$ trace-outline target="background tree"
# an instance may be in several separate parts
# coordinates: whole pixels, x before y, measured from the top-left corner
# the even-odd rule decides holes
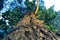
[[[57,15],[57,13],[58,12],[54,11],[53,7],[55,6],[50,7],[49,9],[47,9],[44,7],[42,8],[41,6],[37,14],[38,16],[36,17],[40,20],[44,20],[44,23],[46,27],[53,31],[54,32],[58,31],[57,30],[55,26],[54,25],[54,21]],[[46,26],[46,25],[47,25],[48,26]]]

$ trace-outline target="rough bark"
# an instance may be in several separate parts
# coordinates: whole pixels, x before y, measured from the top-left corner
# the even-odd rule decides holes
[[[18,23],[16,27],[15,27],[13,32],[9,34],[5,37],[4,38],[3,40],[58,40],[53,32],[52,32],[46,28],[44,27],[43,22],[43,21],[37,19],[33,13],[32,13],[28,15],[27,15],[19,22]]]

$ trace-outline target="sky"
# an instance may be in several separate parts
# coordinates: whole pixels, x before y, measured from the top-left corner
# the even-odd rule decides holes
[[[46,8],[48,9],[50,6],[55,5],[54,8],[55,11],[59,11],[60,9],[60,0],[43,0],[45,3]]]

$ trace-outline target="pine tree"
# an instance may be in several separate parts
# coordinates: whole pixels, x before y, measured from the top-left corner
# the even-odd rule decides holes
[[[14,29],[15,30],[3,39],[6,40],[57,40],[57,39],[54,33],[49,30],[46,28],[45,27],[43,24],[44,21],[38,20],[36,17],[36,13],[38,12],[39,6],[39,0],[37,2],[36,10],[33,12],[31,11],[26,14],[22,20],[18,22],[18,23]]]

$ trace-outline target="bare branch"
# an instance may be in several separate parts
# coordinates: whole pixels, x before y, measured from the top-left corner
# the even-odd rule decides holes
[[[36,5],[35,16],[38,11],[39,7],[39,5],[40,1],[38,0],[37,1],[37,7]]]

